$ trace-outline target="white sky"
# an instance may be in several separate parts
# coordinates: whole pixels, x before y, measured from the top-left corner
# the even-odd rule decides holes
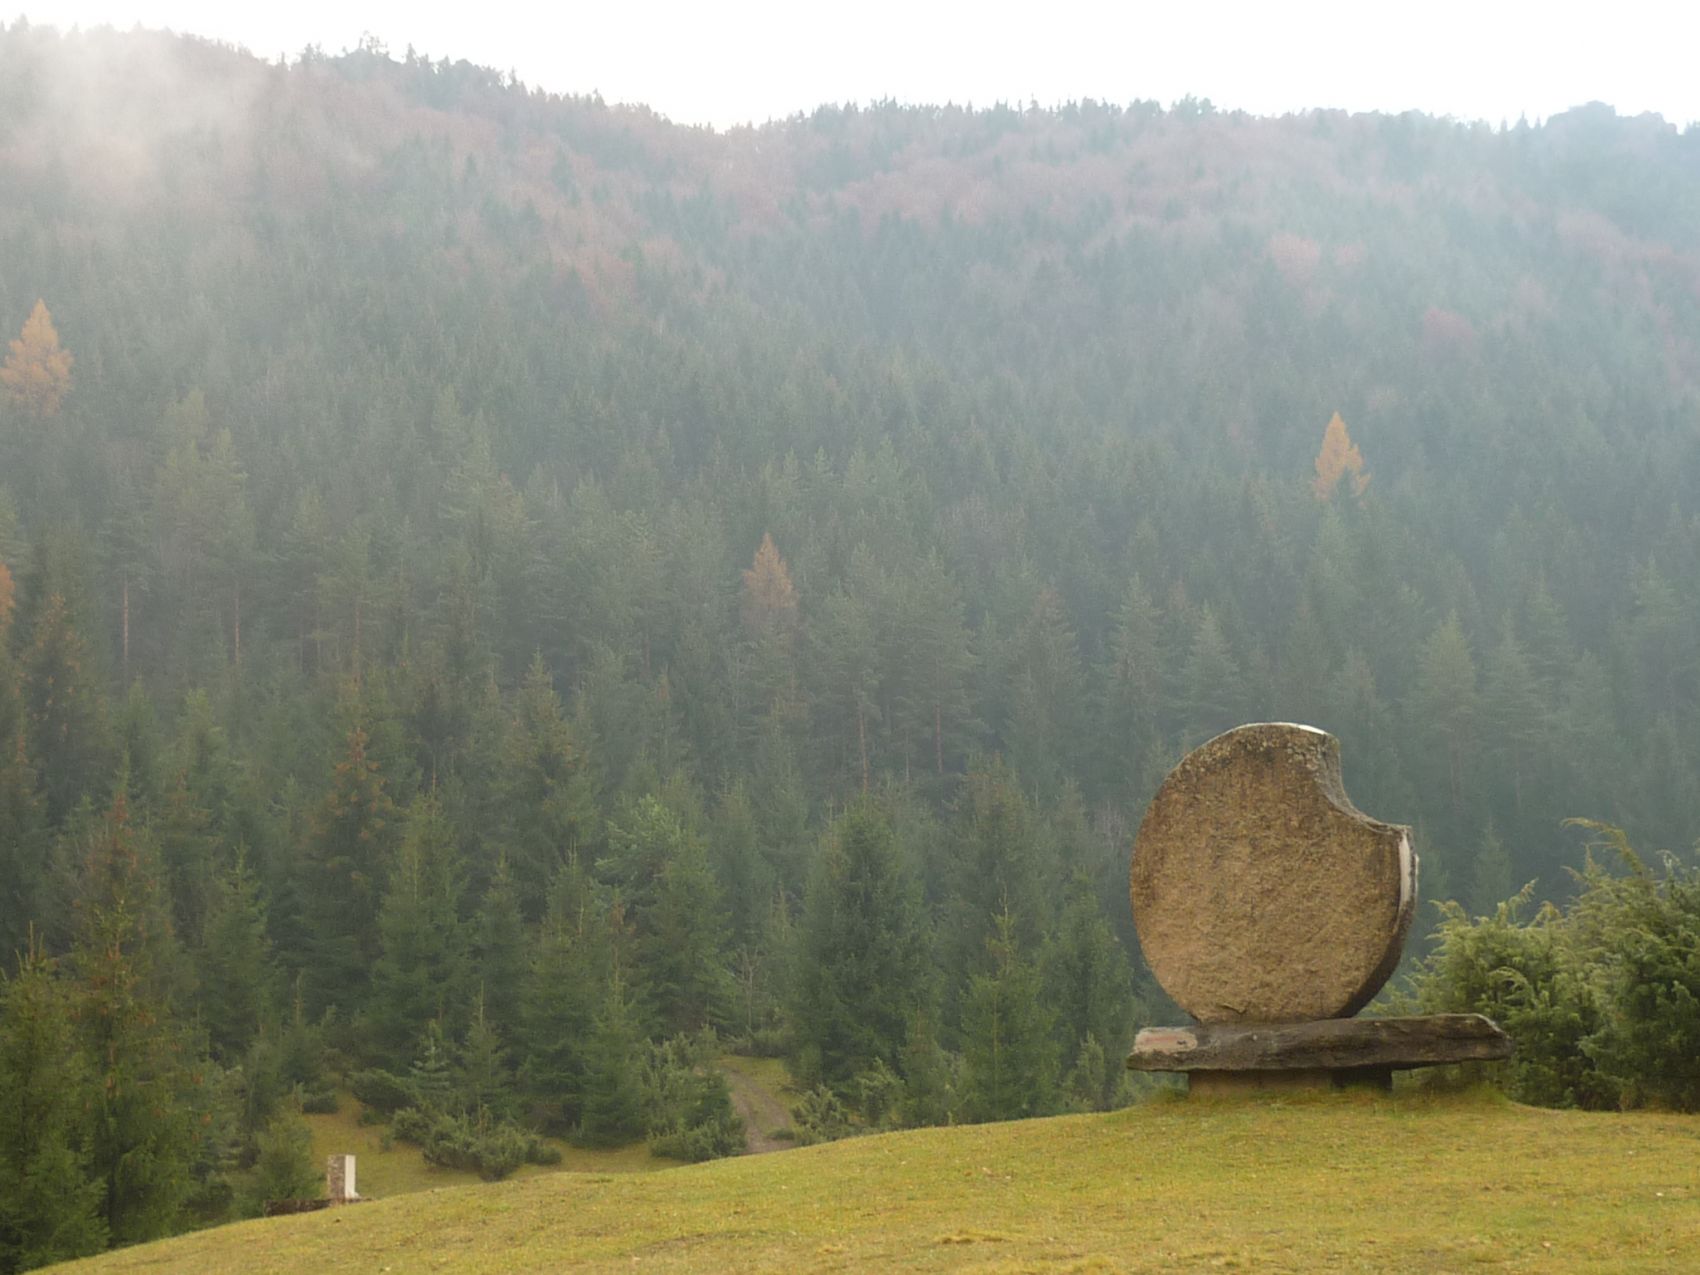
[[[1700,122],[1700,0],[1620,0],[1579,4],[1569,0],[1261,0],[1007,3],[1003,0],[837,0],[832,4],[746,0],[442,3],[425,0],[292,0],[0,0],[37,24],[164,27],[233,42],[270,58],[314,44],[336,53],[371,31],[398,55],[410,44],[422,52],[516,71],[526,83],[562,92],[599,91],[609,101],[643,102],[679,122],[725,125],[785,116],[820,104],[890,97],[906,102],[1058,102],[1086,96],[1117,102],[1208,97],[1219,106],[1269,114],[1312,107],[1425,111],[1493,122],[1538,119],[1590,100],[1603,100],[1630,114],[1654,110],[1676,123]]]

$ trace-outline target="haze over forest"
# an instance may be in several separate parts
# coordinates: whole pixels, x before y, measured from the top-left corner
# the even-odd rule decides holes
[[[0,386],[0,950],[15,973],[0,1038],[28,1020],[75,1037],[79,999],[125,989],[110,1017],[158,1094],[217,1120],[214,1134],[47,1103],[83,1251],[230,1215],[275,1112],[361,1076],[459,1076],[439,1115],[610,1140],[712,1128],[680,1153],[724,1149],[724,1092],[690,1116],[619,1088],[621,1074],[697,1074],[700,1031],[789,1059],[799,1080],[853,1107],[881,1084],[906,1122],[1000,1118],[1125,1101],[1118,1059],[1161,1002],[1141,970],[1125,897],[1128,845],[1157,782],[1188,748],[1243,720],[1309,721],[1338,735],[1354,802],[1416,829],[1424,895],[1485,912],[1533,879],[1537,898],[1567,898],[1584,855],[1575,815],[1623,827],[1638,847],[1687,850],[1700,827],[1700,131],[1594,104],[1513,129],[1322,110],[1270,120],[1194,102],[974,110],[882,103],[715,134],[595,100],[536,94],[492,71],[364,50],[282,66],[186,37],[0,29],[0,335],[13,343]],[[975,1062],[990,1030],[1017,1033],[1026,1068],[1014,1085]],[[0,1205],[0,1271],[41,1257],[8,1231]],[[876,975],[832,963],[859,942],[885,962]],[[23,1159],[0,1132],[0,1198]],[[55,1068],[98,1085],[101,1053]],[[139,1145],[151,1170],[110,1169]]]

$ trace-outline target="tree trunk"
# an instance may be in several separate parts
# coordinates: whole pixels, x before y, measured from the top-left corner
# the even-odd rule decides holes
[[[865,708],[858,697],[857,708],[857,720],[859,752],[861,768],[861,780],[862,791],[865,796],[869,789],[869,767],[866,738],[865,721]]]

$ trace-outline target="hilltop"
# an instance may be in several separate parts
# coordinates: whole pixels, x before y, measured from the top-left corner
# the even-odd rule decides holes
[[[1693,1117],[1556,1113],[1469,1097],[1427,1097],[1403,1091],[1393,1098],[1323,1096],[1275,1101],[1156,1101],[1117,1113],[893,1134],[646,1175],[550,1174],[509,1184],[436,1191],[332,1212],[229,1226],[55,1269],[101,1275],[150,1270],[245,1270],[291,1275],[340,1270],[451,1270],[479,1275],[570,1269],[837,1271],[878,1269],[1384,1271],[1481,1269],[1604,1272],[1669,1271],[1700,1242],[1700,1193],[1693,1170],[1700,1126]]]

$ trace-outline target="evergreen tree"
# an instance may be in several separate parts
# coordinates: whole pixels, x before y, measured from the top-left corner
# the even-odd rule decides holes
[[[1469,898],[1471,907],[1476,915],[1491,916],[1498,905],[1512,898],[1514,888],[1511,861],[1505,846],[1491,822],[1484,831],[1471,871]]]
[[[368,755],[369,738],[358,725],[349,732],[345,754],[335,767],[330,788],[315,818],[305,859],[301,888],[312,929],[312,960],[306,969],[309,1004],[319,1009],[335,1005],[349,1009],[364,1002],[370,974],[382,947],[377,921],[390,847],[394,842],[396,811],[377,761]]]
[[[47,859],[42,804],[34,771],[28,758],[26,721],[13,662],[6,648],[4,624],[0,624],[0,960],[10,960],[27,949],[29,921],[41,916]]]
[[[729,929],[719,889],[701,839],[684,831],[674,816],[657,802],[647,797],[636,810],[637,828],[625,830],[625,838],[649,843],[642,848],[628,847],[627,852],[660,859],[649,889],[639,892],[637,906],[639,974],[663,1035],[674,1035],[729,1021],[734,995],[729,956]]]
[[[1122,1057],[1132,1042],[1132,1027],[1136,1007],[1129,961],[1102,912],[1090,882],[1082,877],[1075,880],[1055,932],[1044,951],[1041,963],[1045,1005],[1055,1014],[1056,1035],[1065,1069],[1081,1069],[1087,1040],[1093,1040],[1101,1055],[1096,1070],[1088,1065],[1080,1074],[1084,1077],[1095,1075],[1113,1085],[1114,1073],[1104,1074],[1102,1056]],[[1102,1088],[1091,1095],[1090,1109],[1102,1109],[1111,1095]]]
[[[563,1131],[576,1125],[582,1116],[588,1045],[611,963],[605,917],[596,904],[588,877],[571,859],[558,872],[531,954],[522,997],[521,1086],[553,1126]]]
[[[640,1076],[641,1036],[623,980],[616,969],[608,983],[601,1008],[587,1045],[583,1108],[578,1137],[587,1145],[595,1147],[617,1146],[640,1137],[643,1131],[643,1095]]]
[[[509,1052],[503,1044],[498,1027],[487,1017],[485,995],[481,990],[474,1002],[471,1018],[464,1043],[459,1052],[458,1085],[467,1110],[481,1119],[508,1120],[514,1116],[514,1074]]]
[[[245,1193],[244,1212],[251,1216],[259,1216],[270,1202],[319,1198],[323,1183],[312,1153],[312,1132],[306,1121],[295,1111],[287,1110],[275,1114],[257,1137],[258,1152],[252,1178]]]
[[[1053,1016],[1045,1000],[1038,968],[1021,956],[1013,917],[1006,910],[999,918],[991,944],[995,964],[992,972],[973,976],[963,1000],[961,1030],[963,1045],[962,1112],[970,1121],[993,1121],[1051,1114],[1057,1106],[1057,1049],[1053,1036]]]
[[[88,1151],[88,1104],[94,1101],[88,1067],[77,1040],[69,985],[55,976],[54,965],[33,942],[20,958],[15,978],[0,977],[0,1271],[20,1271],[97,1252],[106,1244],[103,1185],[93,1174]]]
[[[56,827],[82,797],[94,791],[106,759],[107,727],[105,703],[92,670],[87,644],[73,623],[71,610],[63,595],[50,594],[34,623],[22,670],[27,754],[33,762],[40,785],[47,819]]]
[[[585,753],[564,713],[550,674],[539,655],[534,658],[510,706],[510,721],[501,746],[501,764],[498,776],[500,824],[496,840],[506,853],[527,916],[536,916],[559,864],[596,840],[594,789]]]
[[[951,987],[962,988],[973,974],[984,971],[990,958],[989,942],[1001,911],[1014,908],[1018,942],[1035,947],[1046,927],[1049,891],[1040,884],[1055,877],[1033,812],[1010,769],[998,758],[972,767],[962,788],[950,841],[951,867],[946,894],[945,973]]]
[[[797,1073],[807,1082],[842,1086],[878,1061],[897,1070],[912,1013],[930,1005],[931,993],[915,888],[898,852],[889,817],[868,799],[856,803],[829,829],[805,898],[791,1015],[795,1033]]]
[[[1239,723],[1243,704],[1242,673],[1213,610],[1207,605],[1200,610],[1191,643],[1181,674],[1183,736],[1188,747],[1193,747]]]
[[[951,1058],[940,1045],[928,1014],[918,1008],[903,1051],[902,1066],[903,1089],[899,1100],[898,1115],[903,1124],[909,1127],[949,1124],[956,1105]]]
[[[174,1016],[170,993],[173,944],[156,855],[151,846],[130,827],[124,796],[120,792],[90,847],[79,886],[77,935],[73,953],[84,1051],[94,1079],[90,1164],[100,1192],[99,1214],[114,1244],[135,1243],[168,1234],[179,1224],[180,1212],[191,1188],[190,1167],[196,1154],[196,1111],[202,1105],[186,1034]]]
[[[1438,789],[1448,795],[1454,819],[1463,813],[1467,796],[1473,787],[1473,767],[1476,755],[1478,710],[1476,665],[1457,613],[1453,613],[1424,643],[1419,653],[1413,712],[1425,731],[1427,771]]]
[[[427,1021],[417,1040],[415,1056],[408,1067],[409,1088],[418,1108],[427,1115],[442,1114],[460,1114],[452,1058],[446,1045],[440,1021],[433,1019]]]
[[[268,930],[266,908],[244,856],[239,853],[236,864],[215,883],[200,954],[198,1003],[203,1024],[216,1057],[231,1066],[246,1054],[276,1005],[277,977]]]
[[[370,1017],[375,1047],[396,1066],[403,1062],[426,1024],[453,1022],[461,1013],[466,954],[458,907],[462,884],[458,851],[437,799],[426,794],[413,800],[377,920],[382,951],[373,969]]]
[[[521,1025],[521,1004],[526,967],[526,930],[513,877],[505,856],[500,857],[471,926],[473,975],[480,981],[480,1009],[499,1032],[511,1035]]]

